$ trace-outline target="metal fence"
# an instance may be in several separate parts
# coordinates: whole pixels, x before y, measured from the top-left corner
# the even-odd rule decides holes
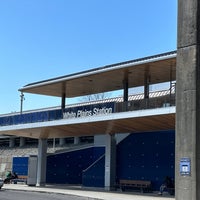
[[[132,111],[138,110],[151,109],[164,107],[175,106],[175,94],[170,94],[172,95],[167,95],[158,97],[142,99],[132,101],[122,102],[116,103],[115,110],[115,112],[119,112]]]
[[[79,106],[71,108],[53,110],[34,112],[19,114],[8,116],[0,117],[0,126],[4,126],[30,123],[50,121],[63,119],[64,118],[74,118],[101,115],[105,114],[109,114],[119,112],[133,111],[138,110],[158,108],[162,107],[175,106],[175,94],[169,94],[171,95],[167,95],[158,97],[143,99],[136,100],[124,102],[113,102],[97,104],[90,105],[84,106]],[[65,117],[68,116],[70,117]]]

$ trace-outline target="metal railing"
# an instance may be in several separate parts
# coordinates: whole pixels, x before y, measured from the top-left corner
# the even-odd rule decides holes
[[[172,95],[167,95],[158,97],[143,99],[131,101],[116,103],[115,108],[115,112],[119,112],[132,111],[138,110],[151,109],[164,107],[175,106],[175,94],[170,94]]]
[[[1,117],[0,118],[0,126],[5,126],[21,124],[50,121],[63,119],[64,117],[64,113],[68,112],[71,117],[71,113],[75,113],[73,118],[78,118],[78,112],[83,112],[84,116],[85,117],[90,116],[94,116],[98,115],[92,110],[96,109],[96,113],[98,108],[100,113],[101,114],[110,114],[114,113],[131,111],[158,108],[171,106],[175,106],[175,95],[173,92],[173,94],[156,97],[144,99],[135,100],[124,102],[112,102],[100,104],[91,105],[87,106],[80,106],[72,108],[67,108],[63,111],[62,109],[50,110],[45,111],[33,112],[23,114],[19,114]],[[104,112],[108,110],[108,111],[112,110],[111,112],[107,113]],[[86,112],[87,116],[84,114]]]

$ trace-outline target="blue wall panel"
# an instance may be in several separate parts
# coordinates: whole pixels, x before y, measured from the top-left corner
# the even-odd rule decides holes
[[[13,157],[13,162],[12,171],[19,175],[28,175],[28,159],[30,158],[26,157]]]
[[[175,161],[175,130],[170,131],[163,131],[153,132],[135,133],[131,134],[117,145],[117,167],[116,175],[117,181],[121,179],[152,180],[154,190],[158,190],[165,176],[170,176],[174,179]],[[74,184],[83,184],[83,186],[94,187],[104,187],[105,160],[105,156],[103,156],[105,149],[104,147],[93,147],[85,149],[52,155],[47,156],[47,183]],[[13,157],[13,170],[19,174],[27,175],[28,171],[28,157]]]
[[[117,180],[122,179],[145,180],[151,180],[153,184],[153,189],[157,190],[166,176],[170,176],[170,177],[174,178],[175,150],[175,131],[162,131],[158,132],[154,132],[136,133],[130,135],[126,138],[118,145],[117,150]]]
[[[82,182],[83,186],[88,187],[104,187],[105,173],[105,155],[104,155],[100,157],[101,158],[86,170],[83,171]]]
[[[46,178],[47,183],[58,183],[62,184],[66,183],[67,184],[81,184],[82,182],[82,171],[89,167],[97,158],[98,160],[97,156],[101,156],[104,152],[104,148],[102,147],[97,150],[94,147],[90,148],[74,151],[63,153],[48,156],[47,159],[47,180]],[[98,154],[95,153],[98,152]]]

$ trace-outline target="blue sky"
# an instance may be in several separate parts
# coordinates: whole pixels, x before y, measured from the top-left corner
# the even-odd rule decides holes
[[[69,74],[123,61],[166,52],[176,50],[177,28],[177,1],[173,0],[164,1],[160,0],[148,1],[150,0],[61,0],[0,0],[0,87],[1,91],[0,104],[0,114],[14,112],[20,110],[20,95],[18,89],[29,83]],[[60,105],[60,99],[52,97],[47,97],[25,94],[24,109],[27,110],[37,108]]]

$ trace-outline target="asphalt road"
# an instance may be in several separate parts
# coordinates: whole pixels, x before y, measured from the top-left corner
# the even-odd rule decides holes
[[[15,191],[2,189],[1,191],[0,189],[0,200],[93,200],[93,198],[83,197],[69,195],[65,195],[59,194],[35,192],[21,191]]]

